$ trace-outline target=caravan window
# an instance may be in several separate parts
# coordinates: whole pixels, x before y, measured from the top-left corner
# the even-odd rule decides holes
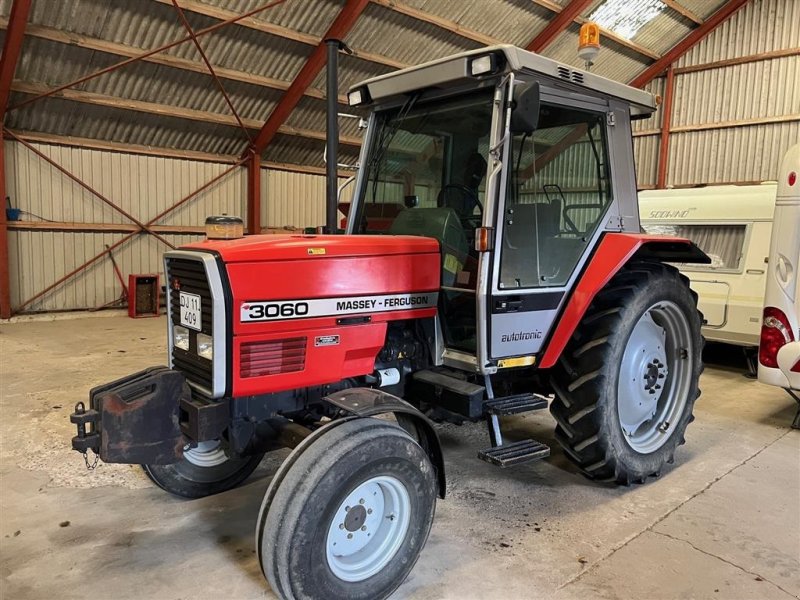
[[[678,225],[649,223],[642,226],[647,233],[681,237],[690,239],[711,258],[711,265],[691,265],[692,268],[705,268],[731,270],[740,270],[744,251],[744,245],[746,233],[746,225],[742,224],[708,225],[690,225],[682,224]]]

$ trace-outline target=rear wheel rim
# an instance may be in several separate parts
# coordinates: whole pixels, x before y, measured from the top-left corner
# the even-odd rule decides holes
[[[406,486],[397,478],[390,476],[376,476],[362,483],[349,493],[336,510],[329,527],[326,542],[326,555],[328,566],[336,577],[348,582],[357,582],[365,580],[381,571],[391,560],[399,550],[409,529],[411,513],[410,497]]]
[[[661,448],[671,436],[684,413],[692,383],[693,355],[691,329],[686,313],[672,301],[662,301],[652,305],[643,313],[632,330],[621,363],[617,394],[617,409],[621,429],[628,445],[634,450],[642,454],[649,454]]]

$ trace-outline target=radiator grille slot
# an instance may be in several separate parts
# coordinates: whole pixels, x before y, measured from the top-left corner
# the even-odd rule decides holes
[[[305,368],[307,337],[288,339],[252,342],[242,343],[240,351],[240,377],[246,378],[280,374],[301,371]]]
[[[180,291],[198,295],[201,299],[201,324],[202,334],[213,335],[213,301],[203,263],[195,260],[167,258],[167,288],[170,295],[170,322],[175,325],[180,325]],[[189,351],[173,347],[172,354],[173,368],[182,371],[188,380],[210,391],[213,387],[213,378],[212,361],[197,356],[197,331],[189,329]]]

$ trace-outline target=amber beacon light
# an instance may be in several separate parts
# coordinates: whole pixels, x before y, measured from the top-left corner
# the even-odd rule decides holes
[[[600,30],[598,24],[591,22],[586,22],[580,27],[579,39],[578,56],[586,62],[586,69],[592,66],[593,62],[600,50]]]

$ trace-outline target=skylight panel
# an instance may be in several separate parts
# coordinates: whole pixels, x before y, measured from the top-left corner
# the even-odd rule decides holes
[[[607,0],[589,15],[588,19],[630,41],[642,27],[666,9],[666,5],[660,0]]]

